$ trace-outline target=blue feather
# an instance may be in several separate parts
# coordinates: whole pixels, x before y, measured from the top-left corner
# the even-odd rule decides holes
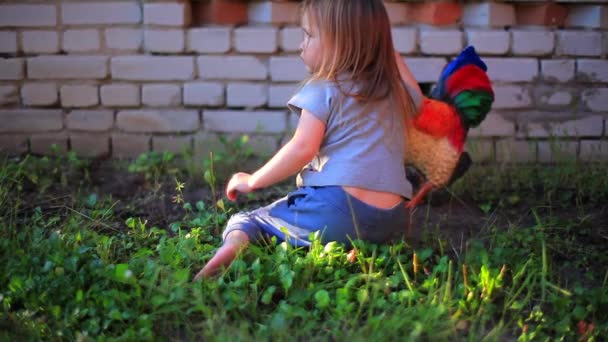
[[[445,84],[450,75],[451,75],[455,72],[460,68],[466,65],[473,64],[477,66],[483,70],[483,71],[487,71],[487,66],[481,59],[476,52],[474,46],[468,46],[460,52],[458,56],[445,67],[436,86],[431,93],[431,97],[435,99],[445,100],[447,96],[445,92]]]

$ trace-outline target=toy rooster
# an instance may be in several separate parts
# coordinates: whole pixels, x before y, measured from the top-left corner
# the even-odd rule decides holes
[[[487,67],[477,54],[473,46],[468,46],[450,63],[443,70],[438,83],[431,93],[430,98],[424,98],[420,113],[416,116],[406,119],[405,132],[408,146],[406,150],[406,165],[411,166],[421,173],[425,181],[412,198],[406,205],[410,210],[417,206],[428,192],[448,185],[464,174],[471,164],[471,160],[467,152],[462,152],[469,128],[478,126],[485,118],[494,100],[494,95],[491,83],[486,73]]]

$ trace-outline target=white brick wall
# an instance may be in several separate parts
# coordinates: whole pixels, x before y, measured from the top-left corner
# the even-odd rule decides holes
[[[567,91],[551,90],[549,92],[536,97],[538,106],[545,106],[560,107],[572,105],[574,100],[574,97],[571,91]],[[560,109],[559,107],[555,109]]]
[[[299,84],[281,84],[279,85],[270,85],[269,88],[268,103],[269,107],[278,108],[285,108],[288,100],[294,95],[299,87]]]
[[[140,135],[117,133],[113,133],[111,136],[112,152],[113,156],[117,158],[135,158],[141,154],[150,150],[150,140],[151,140],[149,135]]]
[[[29,53],[47,53],[49,54],[56,53],[60,50],[59,43],[59,33],[55,31],[23,31],[21,34],[22,43],[22,48],[24,52]]]
[[[573,60],[561,59],[563,60],[541,60],[541,72],[544,81],[553,82],[568,82],[574,79],[575,73],[575,61]]]
[[[405,63],[409,68],[417,81],[420,83],[434,83],[438,81],[441,72],[447,63],[447,59],[443,58],[421,58],[409,57],[404,59]]]
[[[17,44],[17,34],[16,32],[6,31],[0,31],[0,53],[15,53],[18,51]]]
[[[162,81],[166,81],[189,80],[194,78],[195,74],[193,57],[183,56],[170,57],[164,56],[120,56],[111,58],[111,70],[112,78],[121,80]]]
[[[63,24],[68,25],[87,25],[104,24],[108,25],[113,24],[137,24],[141,22],[141,10],[138,2],[128,1],[111,1],[106,2],[100,1],[99,2],[81,3],[76,3],[62,2],[61,7]]]
[[[446,30],[424,29],[420,31],[420,49],[424,54],[437,55],[457,55],[462,50],[464,42],[463,32],[456,30]]]
[[[255,57],[251,56],[202,56],[197,58],[199,77],[203,79],[216,79],[239,80],[266,80],[268,73],[266,63]]]
[[[530,123],[526,125],[526,135],[529,137],[555,137],[559,136],[590,137],[590,136],[597,137],[601,136],[603,131],[603,120],[601,116],[594,115],[572,120],[557,122]]]
[[[135,51],[140,49],[142,45],[143,39],[143,33],[141,29],[127,28],[109,28],[105,30],[105,39],[106,47],[110,49],[121,50],[130,50]]]
[[[532,106],[532,100],[530,95],[530,91],[526,88],[528,87],[511,85],[510,86],[504,85],[494,85],[495,99],[493,106],[493,109],[505,109],[526,108]]]
[[[590,31],[557,31],[557,39],[556,54],[564,56],[599,56],[602,52],[602,36],[600,32]]]
[[[303,32],[301,27],[285,27],[280,30],[280,36],[279,45],[282,51],[289,52],[300,52],[300,45],[303,40]]]
[[[177,154],[187,151],[192,149],[192,143],[193,139],[192,136],[153,136],[152,139],[152,148],[154,151],[165,152],[165,151]]]
[[[100,79],[105,78],[108,74],[108,69],[107,64],[108,58],[101,56],[41,56],[37,57],[32,57],[27,59],[28,78],[33,79]]]
[[[570,27],[592,28],[597,29],[601,28],[604,29],[608,28],[608,7],[601,5],[592,6],[588,5],[586,6],[573,6],[571,7],[568,15],[567,24]]]
[[[174,106],[180,106],[182,97],[181,92],[181,86],[174,84],[144,84],[142,87],[142,104],[149,106],[163,107]]]
[[[66,126],[69,130],[97,132],[108,131],[114,126],[114,112],[109,110],[74,110],[66,115]]]
[[[515,25],[515,11],[513,5],[492,2],[491,3],[469,4],[464,5],[462,21],[465,25],[470,26],[499,27]]]
[[[532,162],[536,161],[536,153],[537,147],[535,142],[522,141],[510,139],[505,140],[500,140],[496,142],[496,160],[499,162]]]
[[[61,103],[63,107],[91,107],[97,105],[99,102],[98,87],[94,85],[78,84],[73,85],[69,84],[61,86],[60,91],[60,97]]]
[[[583,99],[585,104],[587,108],[594,112],[604,112],[608,111],[608,88],[592,88],[588,89],[585,89],[583,93]]]
[[[185,105],[200,106],[220,106],[224,104],[224,87],[222,83],[216,82],[192,82],[184,84],[184,89],[183,100]]]
[[[65,132],[58,132],[56,133],[45,133],[37,134],[30,136],[30,152],[36,154],[47,154],[45,155],[60,153],[65,153],[67,149],[68,138]],[[53,146],[55,149],[54,151]]]
[[[100,49],[100,32],[95,29],[85,29],[81,30],[66,30],[63,34],[63,50],[67,52],[91,52],[96,51]]]
[[[45,83],[37,82],[35,83],[27,83],[22,86],[21,90],[21,94],[22,100],[24,105],[33,106],[44,106],[53,105],[57,103],[58,99],[58,86],[54,83]]]
[[[483,58],[488,68],[488,75],[491,80],[497,82],[531,82],[537,78],[539,69],[538,60],[533,58]]]
[[[57,25],[57,11],[55,5],[29,4],[0,4],[0,27],[38,27],[53,26]]]
[[[511,39],[509,32],[502,30],[491,30],[469,29],[464,33],[466,33],[468,45],[473,45],[479,54],[496,55],[502,55],[508,53],[509,49],[510,49]]]
[[[577,157],[579,142],[565,141],[556,142],[552,141],[540,141],[537,143],[538,149],[538,161],[544,163],[564,162],[575,161]]]
[[[114,107],[132,107],[141,105],[140,96],[140,86],[133,84],[124,84],[116,83],[114,84],[108,84],[100,87],[100,92],[101,102],[103,106]]]
[[[577,78],[582,81],[589,82],[599,82],[608,83],[608,60],[588,59],[578,59],[577,62]]]
[[[92,157],[105,156],[109,154],[109,136],[102,134],[78,133],[71,132],[69,138],[71,145],[71,151],[74,151],[78,156],[87,157]]]
[[[511,30],[513,40],[512,47],[512,52],[517,55],[540,56],[552,54],[554,49],[555,35],[553,32],[544,30]]]
[[[205,110],[203,113],[203,125],[205,130],[215,132],[267,133],[282,133],[286,128],[286,111],[237,111],[215,110]]]
[[[392,32],[393,44],[396,51],[403,54],[411,54],[417,52],[418,38],[417,30],[412,28],[398,27],[393,27]]]
[[[469,130],[469,136],[474,137],[506,136],[513,136],[515,132],[515,126],[514,122],[507,120],[501,115],[495,112],[490,112],[480,126],[476,128]]]
[[[119,129],[128,132],[153,133],[166,133],[193,132],[199,129],[200,124],[199,115],[196,110],[130,110],[118,112],[116,119],[116,124]]]
[[[600,141],[596,140],[582,140],[580,143],[580,150],[579,159],[583,161],[597,161],[599,160],[608,161],[608,141],[604,140]]]
[[[7,105],[12,104],[19,103],[18,89],[16,86],[12,85],[0,85],[0,105]]]
[[[231,29],[224,27],[206,27],[204,28],[196,28],[188,30],[187,35],[188,46],[187,49],[189,52],[206,53],[223,53],[228,52],[231,48]]]
[[[22,132],[42,132],[59,130],[63,128],[63,114],[61,110],[42,110],[20,109],[2,109],[0,112],[0,122],[3,122],[0,126],[0,133],[13,132],[17,133]]]
[[[237,52],[252,53],[274,53],[277,49],[277,38],[278,32],[276,28],[271,26],[267,27],[255,27],[247,26],[234,29],[234,46]]]
[[[148,3],[144,4],[144,24],[150,25],[169,26],[187,26],[190,22],[190,2],[185,2],[183,3]]]
[[[147,52],[170,53],[178,53],[184,51],[185,45],[185,38],[184,31],[180,29],[166,30],[146,29],[144,35],[144,46]]]
[[[302,61],[300,57],[292,56],[274,56],[270,58],[270,76],[273,81],[302,81],[308,76],[308,72],[303,61]]]
[[[268,99],[268,88],[266,84],[256,83],[234,82],[236,83],[229,83],[226,88],[227,96],[227,105],[230,107],[259,107],[265,105]]]
[[[0,80],[21,80],[24,76],[24,63],[23,59],[19,58],[1,59],[0,57]]]

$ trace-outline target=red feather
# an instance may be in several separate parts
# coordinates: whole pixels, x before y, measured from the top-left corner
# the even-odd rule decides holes
[[[435,137],[446,137],[452,133],[457,127],[461,126],[460,118],[456,112],[454,107],[447,103],[425,97],[421,113],[417,116],[414,123],[421,130]]]
[[[465,90],[482,90],[487,92],[493,94],[492,86],[486,72],[475,65],[471,64],[459,68],[454,74],[450,75],[446,81],[446,89],[449,96],[453,98],[461,92]]]

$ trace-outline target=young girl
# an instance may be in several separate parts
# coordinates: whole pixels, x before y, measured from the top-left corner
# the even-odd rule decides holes
[[[249,212],[242,212],[231,217],[223,234],[223,245],[194,279],[207,278],[231,263],[239,252],[249,243],[265,237],[274,236],[295,246],[308,246],[310,233],[320,231],[321,242],[337,241],[349,246],[352,240],[361,239],[376,243],[384,242],[403,232],[407,224],[408,212],[404,205],[404,200],[411,197],[412,190],[404,172],[404,119],[406,115],[414,115],[422,94],[411,74],[393,47],[390,24],[382,0],[303,0],[302,27],[305,35],[301,47],[301,56],[311,75],[308,81],[288,102],[289,109],[300,116],[297,128],[292,138],[262,167],[252,174],[241,172],[234,174],[227,185],[226,193],[229,200],[235,200],[238,193],[246,193],[272,185],[297,173],[297,190],[268,206]]]

